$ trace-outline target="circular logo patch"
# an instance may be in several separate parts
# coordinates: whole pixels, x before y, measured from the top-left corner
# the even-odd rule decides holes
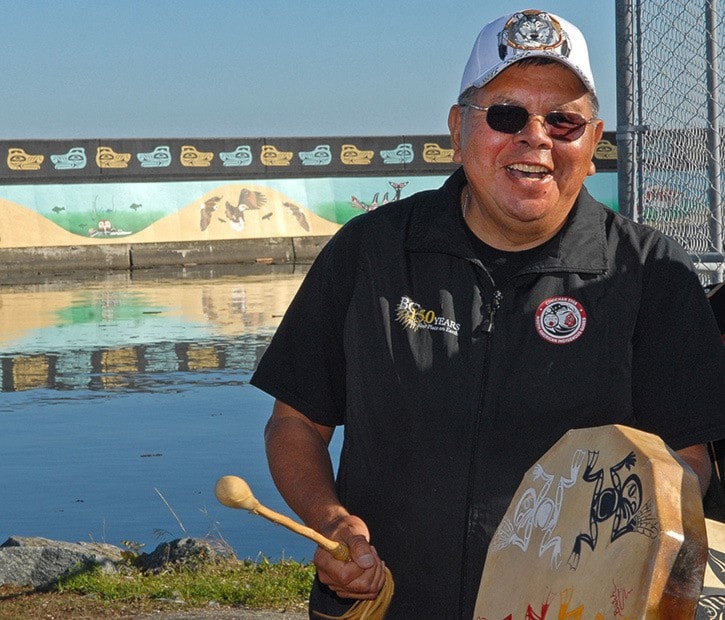
[[[569,297],[562,296],[546,299],[540,304],[536,312],[535,319],[536,330],[543,339],[556,344],[564,344],[572,342],[581,336],[585,329],[587,319],[585,310],[577,300]]]

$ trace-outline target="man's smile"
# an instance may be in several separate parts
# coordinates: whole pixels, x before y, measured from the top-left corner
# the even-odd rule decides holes
[[[551,173],[545,166],[532,164],[519,163],[515,163],[510,165],[506,166],[506,170],[518,178],[542,179]]]

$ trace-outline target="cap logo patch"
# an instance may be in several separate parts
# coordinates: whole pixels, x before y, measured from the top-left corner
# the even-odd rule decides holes
[[[570,297],[560,296],[544,300],[539,306],[535,315],[535,324],[537,332],[544,340],[556,344],[567,344],[579,338],[585,330],[587,319],[586,313],[582,305],[576,300]]]
[[[551,51],[565,57],[569,56],[570,49],[568,37],[558,21],[547,13],[534,10],[529,10],[515,13],[508,21],[498,36],[499,59],[504,60],[509,53],[516,55],[518,50],[544,50]]]

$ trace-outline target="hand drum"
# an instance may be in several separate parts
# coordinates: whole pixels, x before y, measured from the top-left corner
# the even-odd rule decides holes
[[[694,618],[704,577],[708,548],[702,504],[697,477],[657,436],[619,425],[569,431],[526,473],[490,544],[473,617],[477,620],[524,620],[550,618],[578,618],[600,620],[616,618],[661,619]]]

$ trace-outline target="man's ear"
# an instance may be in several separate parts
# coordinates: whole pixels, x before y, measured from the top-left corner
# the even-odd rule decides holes
[[[461,112],[462,108],[458,105],[453,105],[450,109],[448,117],[448,124],[451,140],[451,144],[453,151],[453,161],[457,163],[462,163],[461,142]]]
[[[595,125],[594,130],[594,145],[592,155],[592,160],[588,172],[588,176],[593,176],[596,172],[596,168],[593,157],[595,150],[603,135],[604,127],[604,121],[598,120]]]

